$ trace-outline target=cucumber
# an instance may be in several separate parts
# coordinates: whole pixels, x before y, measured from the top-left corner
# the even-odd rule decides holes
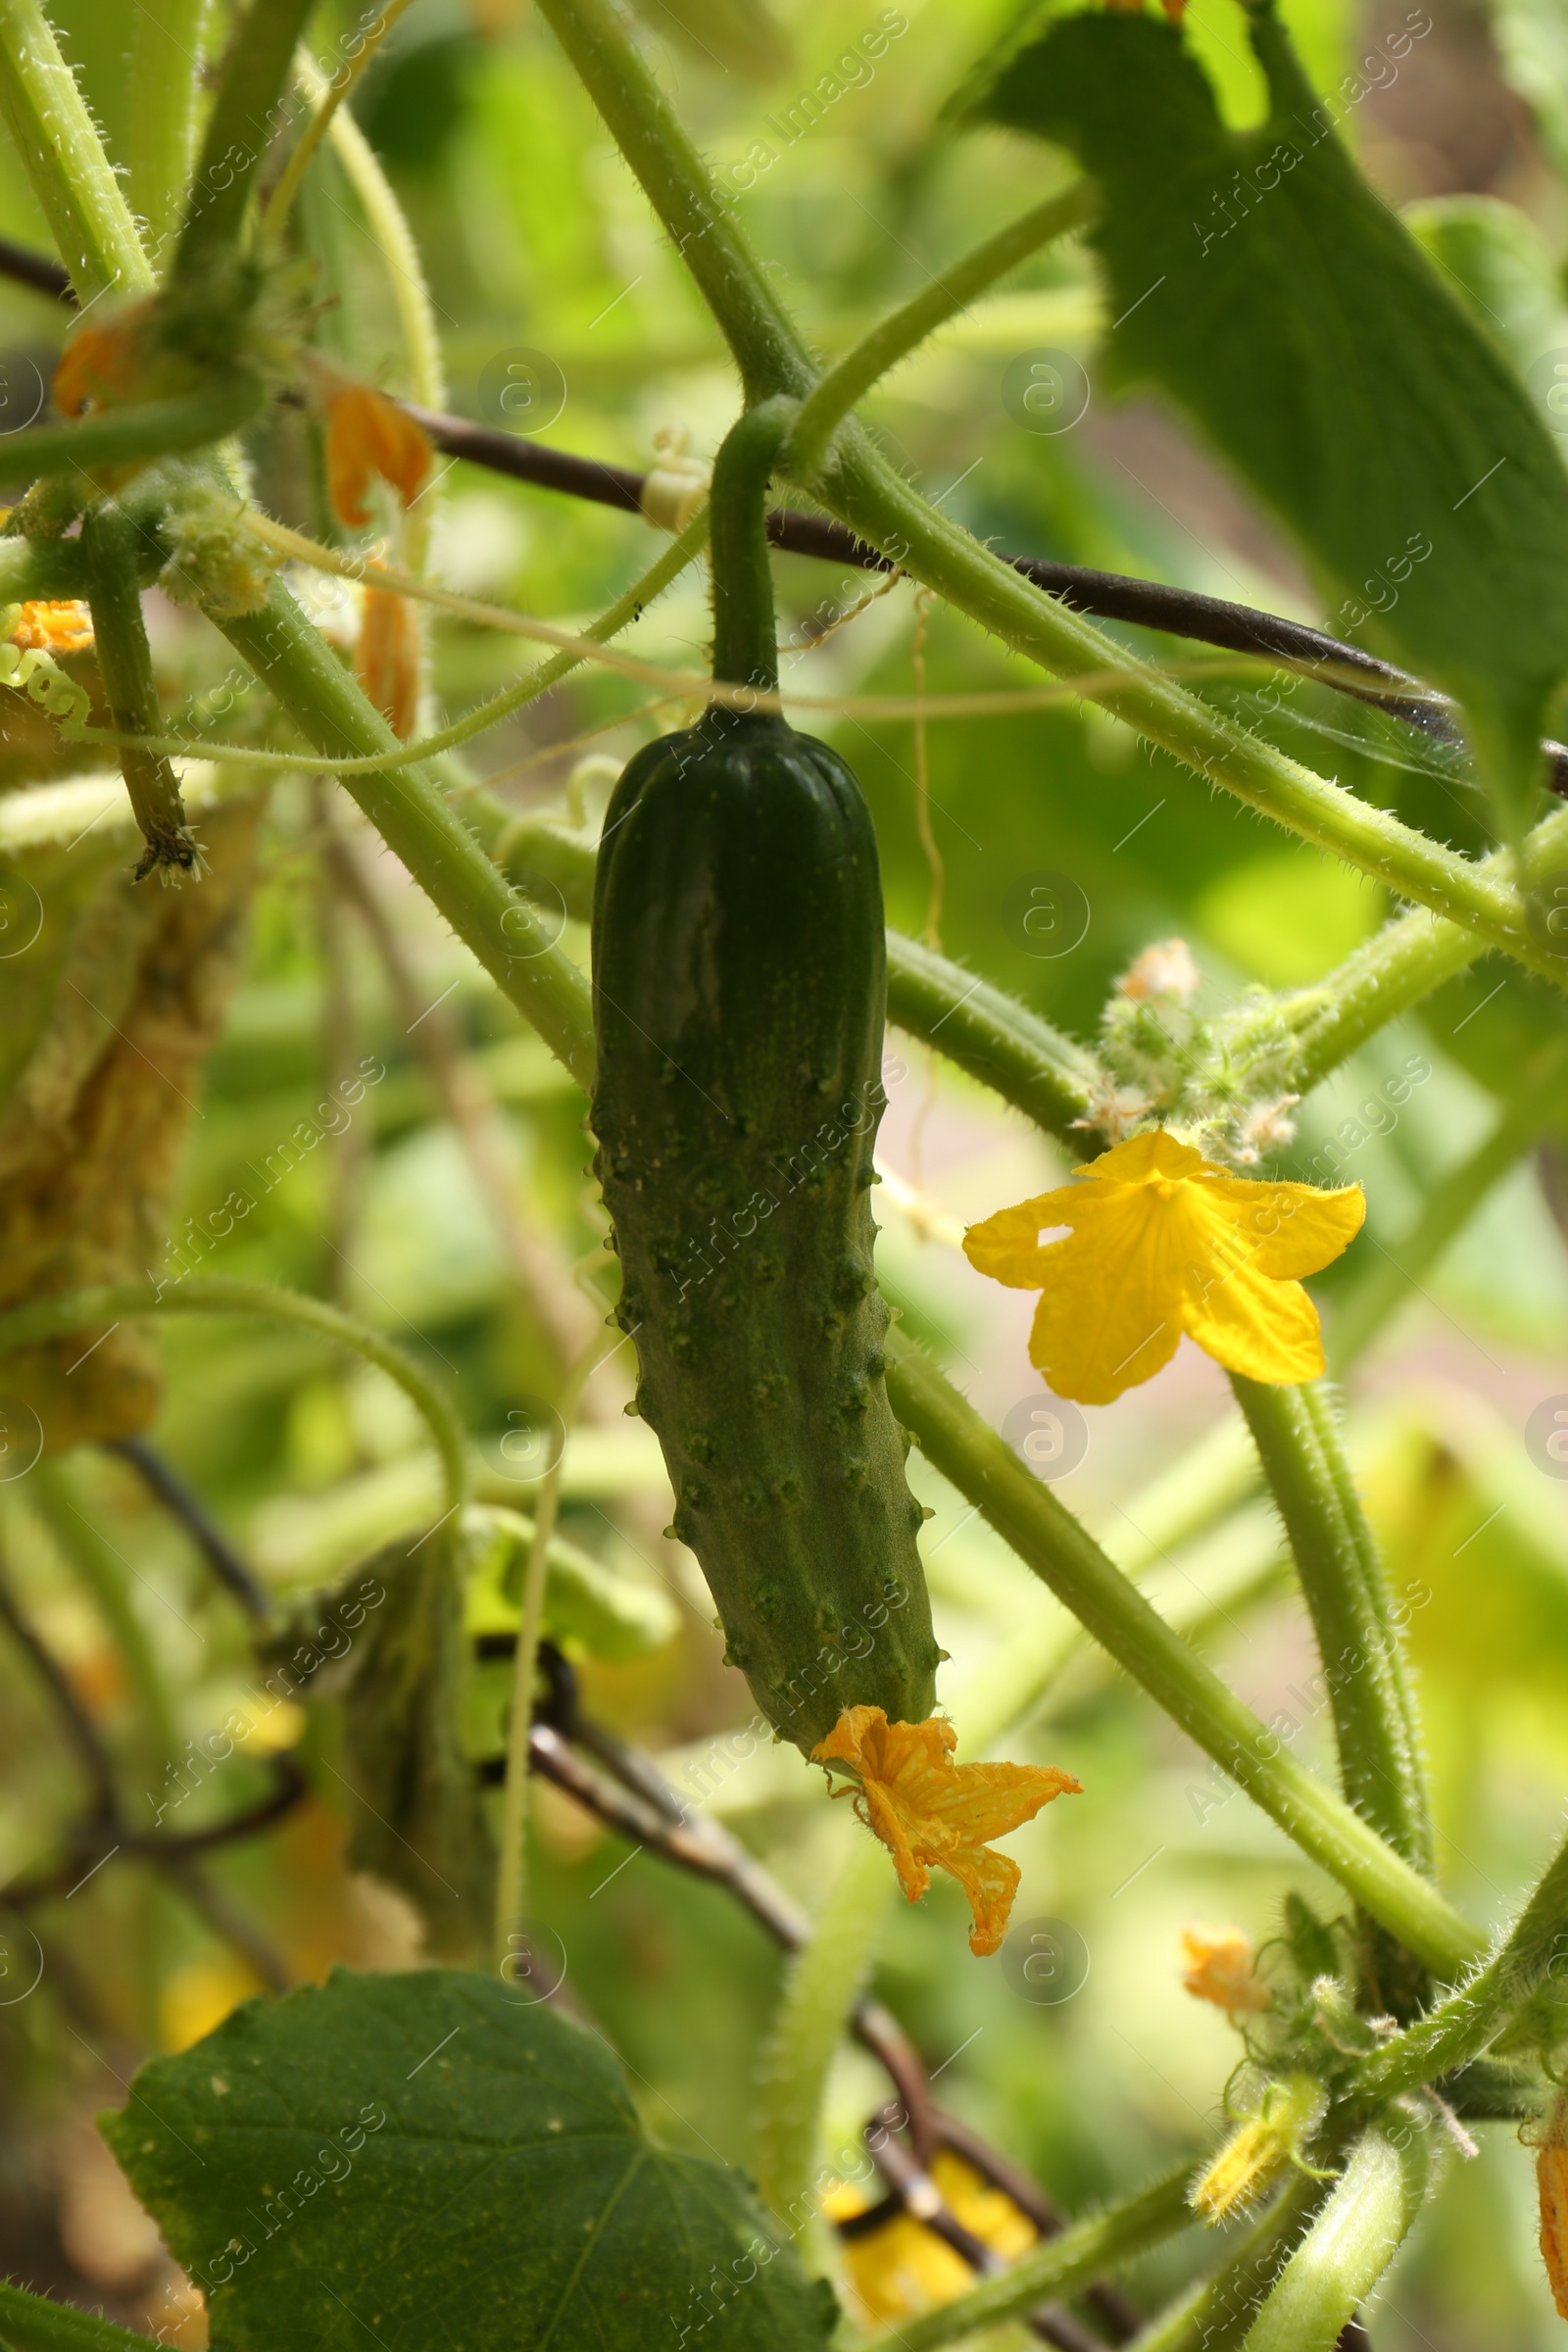
[[[854,1704],[881,1706],[891,1723],[930,1717],[939,1656],[914,1535],[923,1515],[904,1478],[907,1442],[888,1404],[882,1345],[889,1319],[873,1275],[872,1149],[885,1099],[880,1070],[886,993],[885,933],[874,827],[855,777],[833,750],[760,711],[712,704],[697,725],[647,746],[631,760],[611,799],[597,866],[592,932],[598,1076],[591,1111],[600,1180],[624,1274],[617,1320],[635,1338],[640,1373],[636,1406],[659,1436],[677,1501],[669,1534],[695,1550],[720,1613],[727,1649],[774,1729],[808,1754]],[[775,399],[747,412],[727,436],[715,462],[710,512],[715,679],[775,691],[777,661],[764,514],[769,472],[796,407]]]
[[[880,1071],[885,1003],[884,919],[872,820],[853,774],[834,751],[773,717],[712,709],[696,726],[644,747],[622,773],[608,810],[593,908],[594,1010],[600,1059],[591,1115],[599,1175],[624,1275],[617,1320],[635,1338],[640,1369],[636,1407],[658,1432],[677,1501],[670,1533],[696,1551],[722,1618],[728,1651],[774,1729],[808,1752],[853,1704],[881,1705],[890,1721],[921,1721],[933,1713],[937,1651],[914,1534],[923,1514],[904,1479],[905,1441],[887,1399],[881,1344],[889,1319],[873,1276],[872,1148],[885,1099]]]

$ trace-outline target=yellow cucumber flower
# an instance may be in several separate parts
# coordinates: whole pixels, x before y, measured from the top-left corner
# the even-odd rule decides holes
[[[928,1891],[930,1867],[940,1867],[960,1881],[974,1914],[969,1947],[978,1957],[993,1954],[1002,1942],[1021,1873],[1015,1863],[984,1842],[1019,1827],[1060,1792],[1082,1793],[1080,1783],[1058,1768],[996,1763],[957,1765],[952,1761],[957,1737],[944,1717],[890,1725],[882,1708],[858,1704],[843,1712],[832,1734],[812,1750],[812,1759],[851,1775],[852,1786],[833,1792],[854,1797],[856,1813],[891,1850],[906,1897],[914,1903]]]
[[[1298,1383],[1322,1374],[1324,1362],[1318,1315],[1298,1278],[1319,1271],[1341,1253],[1362,1224],[1365,1202],[1358,1185],[1327,1191],[1299,1183],[1238,1177],[1157,1128],[1119,1142],[1076,1173],[1070,1184],[1001,1211],[966,1232],[963,1249],[977,1270],[1007,1285],[1042,1292],[1031,1334],[1029,1356],[1057,1396],[1102,1405],[1151,1377],[1172,1357],[1184,1332],[1226,1368],[1263,1383]],[[1041,1243],[1042,1230],[1070,1227],[1069,1237]]]

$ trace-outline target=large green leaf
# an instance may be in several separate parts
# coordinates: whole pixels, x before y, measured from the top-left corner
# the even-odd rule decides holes
[[[1222,125],[1209,83],[1176,27],[1126,13],[1067,16],[1004,60],[977,101],[979,113],[1072,147],[1103,188],[1103,215],[1093,233],[1111,284],[1104,379],[1114,387],[1153,382],[1182,407],[1293,533],[1333,592],[1333,626],[1400,660],[1463,700],[1504,830],[1516,837],[1539,783],[1538,736],[1568,657],[1568,477],[1522,385],[1399,223],[1366,185],[1332,127],[1365,88],[1351,78],[1330,107],[1318,104],[1273,13],[1260,7],[1246,18],[1271,99],[1263,126],[1236,133]]]
[[[209,2296],[216,2352],[639,2352],[689,2337],[727,2352],[822,2352],[835,2313],[830,2291],[808,2281],[737,2175],[718,2164],[657,2149],[642,2131],[614,2057],[596,2035],[492,1979],[461,1971],[368,1977],[342,1971],[272,2005],[252,2000],[193,2048],[141,2069],[126,2107],[103,2120],[108,2141],[175,2255]]]

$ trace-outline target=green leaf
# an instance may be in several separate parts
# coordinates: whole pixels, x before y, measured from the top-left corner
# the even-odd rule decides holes
[[[1400,217],[1482,328],[1497,341],[1522,376],[1556,346],[1568,346],[1568,316],[1550,245],[1532,220],[1512,205],[1486,195],[1463,194],[1430,199],[1406,207]]]
[[[365,1977],[337,1970],[324,1987],[304,1987],[274,2005],[251,2000],[192,2049],[142,2068],[125,2108],[102,2120],[108,2142],[176,2256],[208,2295],[217,2352],[638,2352],[690,2337],[731,2352],[822,2352],[834,2315],[831,2293],[809,2282],[733,2170],[657,2148],[642,2132],[616,2061],[600,2037],[494,1979],[458,1971]]]
[[[1545,428],[1498,350],[1362,179],[1332,128],[1366,90],[1352,75],[1320,106],[1271,10],[1250,12],[1250,37],[1268,83],[1271,110],[1261,128],[1232,133],[1220,122],[1210,85],[1176,27],[1125,13],[1069,16],[1003,64],[977,105],[983,115],[1069,146],[1102,184],[1105,207],[1093,235],[1110,281],[1105,381],[1114,388],[1152,382],[1180,405],[1293,534],[1339,599],[1330,626],[1393,656],[1462,700],[1504,834],[1517,838],[1540,786],[1539,735],[1568,656],[1568,482]],[[1391,73],[1413,34],[1390,36]]]
[[[551,1538],[542,1627],[549,1637],[561,1643],[579,1644],[592,1655],[617,1661],[643,1655],[669,1641],[679,1626],[674,1606],[658,1588],[632,1585],[564,1538]],[[474,1505],[466,1515],[466,1528],[472,1549],[465,1620],[469,1635],[516,1631],[519,1623],[522,1580],[533,1536],[532,1520],[502,1506]]]

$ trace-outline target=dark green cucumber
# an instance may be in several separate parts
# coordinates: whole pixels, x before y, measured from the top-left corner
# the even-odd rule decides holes
[[[872,820],[852,772],[832,750],[773,717],[711,710],[697,726],[645,747],[627,765],[609,808],[594,895],[593,949],[598,1078],[592,1111],[601,1181],[624,1273],[618,1317],[639,1350],[638,1407],[659,1435],[677,1499],[672,1533],[696,1551],[722,1618],[728,1649],[774,1728],[808,1752],[851,1704],[878,1704],[893,1722],[930,1716],[938,1656],[914,1534],[922,1516],[903,1475],[906,1442],[887,1401],[880,1346],[889,1319],[873,1276],[872,1151],[881,1112],[886,949]]]

